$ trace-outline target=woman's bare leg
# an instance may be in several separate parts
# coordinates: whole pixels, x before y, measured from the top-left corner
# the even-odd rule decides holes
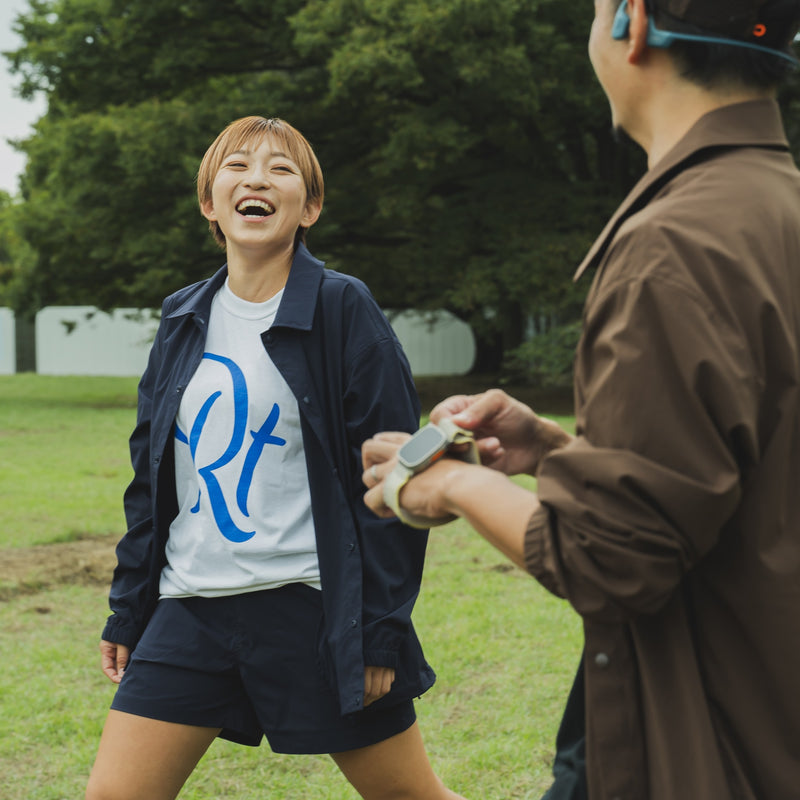
[[[419,727],[416,721],[408,730],[376,744],[354,750],[331,754],[338,767],[365,800],[464,800],[461,796],[447,789],[432,769],[424,745]]]
[[[189,726],[155,720],[118,711],[111,710],[107,718],[86,792],[86,800],[174,800],[185,782],[218,733],[220,729]]]

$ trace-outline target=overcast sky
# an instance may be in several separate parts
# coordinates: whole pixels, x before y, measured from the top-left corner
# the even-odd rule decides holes
[[[11,76],[7,70],[8,60],[0,57],[0,189],[15,195],[18,190],[18,177],[24,167],[24,158],[7,143],[8,139],[25,138],[30,132],[31,126],[45,111],[46,105],[43,97],[38,97],[33,101],[23,101],[14,93],[14,88],[19,82],[18,76]],[[18,14],[28,9],[27,0],[0,0],[0,52],[17,49],[22,42],[12,31],[12,22]]]

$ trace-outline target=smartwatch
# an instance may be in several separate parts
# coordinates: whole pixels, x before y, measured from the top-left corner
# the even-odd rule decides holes
[[[472,432],[461,428],[449,419],[444,419],[437,423],[429,423],[421,428],[408,440],[402,445],[397,454],[397,464],[384,480],[383,500],[404,524],[417,528],[427,528],[448,523],[457,517],[451,515],[435,519],[414,516],[401,508],[399,501],[399,493],[412,476],[424,470],[448,453],[453,457],[471,463],[480,464],[477,445]],[[468,445],[462,449],[450,451],[451,445]]]

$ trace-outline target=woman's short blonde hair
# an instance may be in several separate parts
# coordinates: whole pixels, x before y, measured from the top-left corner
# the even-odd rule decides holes
[[[242,149],[246,143],[271,137],[299,167],[305,185],[307,202],[317,202],[321,208],[324,198],[324,181],[321,168],[311,145],[299,131],[282,119],[250,116],[233,121],[220,133],[204,155],[197,176],[197,195],[201,207],[211,201],[213,181],[224,159],[230,154]],[[221,247],[225,247],[225,236],[216,221],[209,221],[209,227],[214,238]],[[296,234],[295,242],[305,241],[306,228],[300,226]]]

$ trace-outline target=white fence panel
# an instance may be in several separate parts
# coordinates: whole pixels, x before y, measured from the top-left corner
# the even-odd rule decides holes
[[[36,353],[37,373],[55,375],[135,376],[143,373],[158,321],[150,318],[149,312],[141,312],[135,309],[117,309],[109,313],[85,306],[61,306],[42,309],[36,316]]]
[[[90,306],[61,306],[42,309],[36,316],[36,367],[39,374],[56,375],[138,376],[143,372],[158,322],[148,310],[120,309],[107,313]],[[387,311],[387,316],[406,353],[415,376],[468,374],[473,365],[476,352],[475,338],[470,326],[445,310],[425,311]],[[15,372],[16,352],[14,316],[10,309],[0,308],[0,375]]]
[[[9,308],[0,308],[0,374],[13,374],[16,370],[16,331],[14,314]]]
[[[468,373],[473,365],[476,353],[475,337],[470,326],[446,310],[440,310],[427,312],[407,310],[402,312],[386,311],[387,316],[406,353],[414,376],[445,375],[463,375]]]

